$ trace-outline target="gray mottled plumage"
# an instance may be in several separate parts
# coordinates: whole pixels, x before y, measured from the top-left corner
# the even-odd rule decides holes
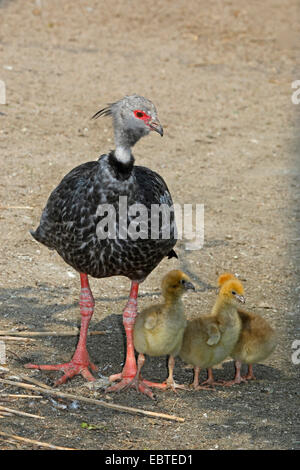
[[[112,115],[114,126],[116,150],[101,156],[98,161],[93,161],[80,165],[67,174],[52,193],[42,214],[39,226],[35,232],[31,232],[34,238],[51,249],[55,249],[64,260],[78,271],[98,278],[116,275],[124,275],[132,280],[143,281],[165,256],[174,256],[173,248],[176,242],[174,215],[171,216],[170,237],[161,239],[162,222],[159,226],[158,239],[151,239],[150,226],[150,213],[151,205],[164,203],[171,207],[173,203],[165,182],[158,174],[147,168],[135,165],[130,149],[141,137],[154,130],[162,134],[162,128],[159,123],[154,105],[143,97],[134,95],[125,98],[96,113],[95,117],[102,115]],[[147,224],[142,229],[143,234],[148,233],[147,239],[133,238],[128,234],[127,239],[121,239],[119,232],[119,196],[126,196],[128,208],[134,204],[143,204],[147,210]],[[99,213],[99,206],[104,204],[111,204],[115,208],[116,222],[113,227],[117,235],[115,239],[99,237],[99,225],[107,213]],[[136,110],[142,110],[151,119],[147,120],[137,119],[133,113]],[[128,225],[136,216],[129,216],[127,221]]]

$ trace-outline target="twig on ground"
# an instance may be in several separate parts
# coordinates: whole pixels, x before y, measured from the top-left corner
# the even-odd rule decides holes
[[[77,336],[79,333],[79,329],[73,329],[73,330],[51,331],[22,331],[4,330],[0,330],[0,334],[1,340],[3,336],[8,338],[11,337],[20,337],[24,338],[28,337],[32,337],[55,336]],[[108,333],[105,331],[91,331],[87,333],[90,335],[104,335]]]
[[[24,398],[36,399],[40,399],[43,397],[39,395],[17,394],[1,393],[0,393],[0,401],[3,398],[17,398],[15,399]]]
[[[0,405],[0,412],[6,412],[21,416],[34,418],[39,419],[45,419],[44,417],[37,415],[29,413],[24,412],[6,407]]]
[[[3,432],[0,431],[0,435],[8,438],[27,443],[33,444],[39,446],[57,450],[76,450],[78,449],[64,447],[58,446],[44,442],[42,442],[35,440],[27,438],[22,437],[17,435],[14,435]]]
[[[50,388],[47,385],[42,382],[41,382],[36,379],[32,377],[27,376],[26,374],[18,373],[17,375],[22,379],[30,383],[42,388],[46,389]]]
[[[1,340],[6,341],[17,341],[22,342],[20,341],[27,342],[32,342],[36,341],[35,339],[22,336],[5,335],[6,336],[0,334]]]
[[[31,385],[25,383],[12,381],[13,380],[0,379],[0,383],[12,385],[23,388],[30,389],[42,393],[72,400],[76,400],[116,410],[121,412],[125,412],[133,414],[141,414],[147,416],[155,417],[180,422],[184,422],[186,419],[179,417],[162,413],[155,412],[114,404],[105,402],[105,401],[93,399],[77,395],[62,392],[54,390],[50,388],[43,388]]]

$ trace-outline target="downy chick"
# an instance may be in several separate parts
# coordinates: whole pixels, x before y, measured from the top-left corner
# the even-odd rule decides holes
[[[239,338],[241,327],[241,321],[237,311],[238,306],[238,302],[245,303],[243,285],[236,279],[230,279],[223,283],[211,313],[206,315],[202,315],[198,318],[188,322],[184,335],[181,350],[179,355],[186,363],[194,365],[194,380],[193,385],[194,389],[208,388],[202,386],[205,384],[214,385],[211,367],[221,362],[230,354]],[[209,368],[209,379],[199,387],[199,375],[201,368]]]
[[[134,344],[135,348],[139,354],[138,359],[138,368],[135,380],[137,387],[139,383],[141,369],[145,360],[144,353],[153,356],[169,355],[168,365],[169,375],[166,381],[161,384],[151,382],[144,380],[142,384],[146,384],[150,387],[155,387],[164,389],[171,387],[175,392],[175,388],[184,388],[184,386],[177,385],[173,379],[174,359],[179,352],[181,347],[183,336],[187,321],[184,312],[184,307],[181,297],[189,289],[195,289],[188,276],[180,270],[172,270],[162,279],[162,294],[165,301],[161,304],[155,305],[145,308],[137,317],[134,329]],[[153,398],[152,392],[149,387],[147,395]]]
[[[253,363],[263,362],[274,350],[276,346],[276,332],[264,318],[257,314],[238,308],[238,313],[242,323],[239,339],[230,355],[235,361],[235,376],[233,380],[224,382],[224,385],[231,386],[229,385],[239,384],[248,380],[255,379],[253,372]],[[232,274],[228,273],[224,277],[219,279],[219,285],[221,285],[229,279],[236,279]],[[242,363],[248,364],[248,372],[246,376],[241,376],[241,369]]]

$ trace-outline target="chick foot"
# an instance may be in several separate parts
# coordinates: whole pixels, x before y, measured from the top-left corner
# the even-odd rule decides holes
[[[247,382],[247,380],[246,380],[242,377],[239,378],[241,379],[235,379],[228,381],[220,381],[219,384],[220,385],[228,387],[238,384],[241,384],[243,382]]]
[[[214,380],[212,368],[207,368],[208,378],[200,384],[203,389],[214,389],[215,384],[216,385],[219,385],[219,382]]]
[[[242,364],[240,361],[236,361],[235,364],[235,376],[233,380],[227,381],[220,381],[219,385],[230,387],[228,386],[233,386],[233,385],[242,383],[243,382],[247,382],[247,379],[241,376],[241,368]]]
[[[253,371],[253,366],[254,365],[250,364],[248,366],[248,371],[247,375],[243,376],[243,378],[245,381],[252,380],[256,380],[256,376],[255,378]]]
[[[213,376],[211,367],[208,370],[208,379],[200,384],[199,386],[199,383],[200,367],[194,367],[194,380],[190,387],[197,391],[198,390],[215,390],[213,386],[217,382],[214,382]]]
[[[177,393],[177,389],[190,390],[189,387],[183,384],[178,384],[173,380],[171,380],[167,379],[167,380],[161,383],[152,382],[147,380],[144,380],[144,382],[147,386],[164,390],[172,389],[174,393]]]
[[[189,389],[186,385],[182,384],[177,384],[174,379],[173,374],[174,367],[175,365],[175,361],[174,356],[170,355],[168,361],[168,367],[169,373],[168,377],[163,383],[159,383],[151,382],[144,380],[145,383],[150,387],[158,388],[162,390],[172,389],[174,393],[177,393],[177,389],[189,390]],[[142,355],[140,353],[139,357],[144,355]]]

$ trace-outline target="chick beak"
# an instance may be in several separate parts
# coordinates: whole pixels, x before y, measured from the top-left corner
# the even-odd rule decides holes
[[[154,121],[150,120],[152,121],[149,121],[149,125],[150,129],[157,132],[162,136],[163,136],[163,128],[158,120]]]
[[[245,297],[241,295],[236,294],[236,296],[235,296],[238,301],[244,304],[245,302]]]
[[[187,291],[188,290],[190,289],[195,291],[195,287],[192,283],[187,281],[187,282],[184,283],[184,287]]]

